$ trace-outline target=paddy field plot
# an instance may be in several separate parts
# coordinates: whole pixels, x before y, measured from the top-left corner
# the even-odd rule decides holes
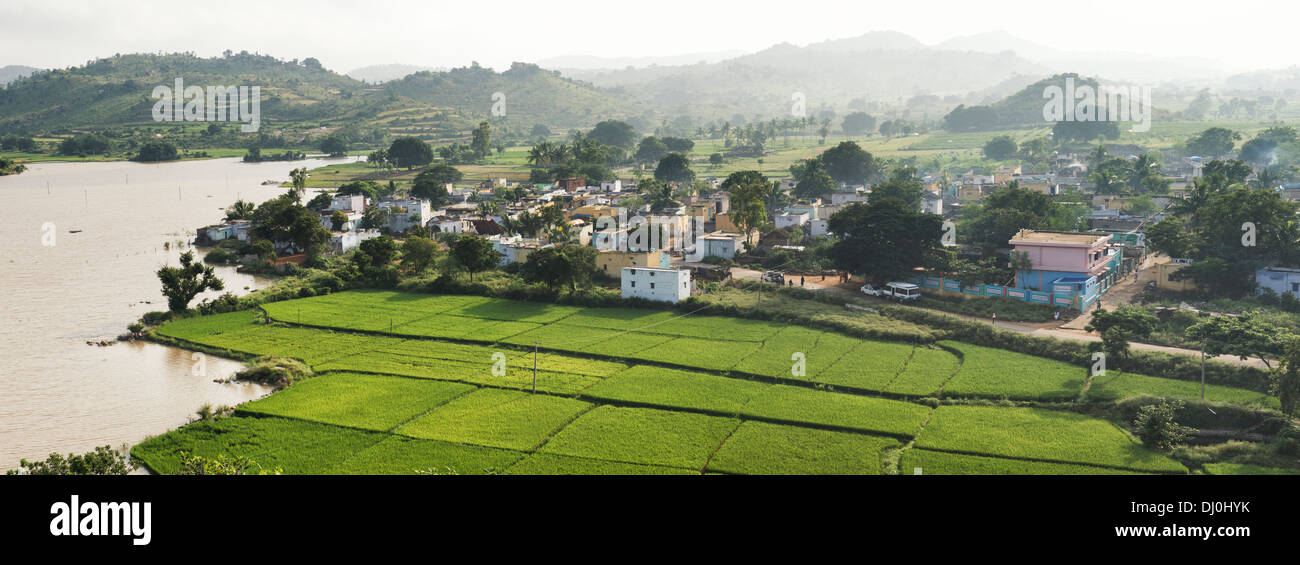
[[[619,462],[667,466],[698,470],[703,468],[709,457],[727,435],[740,424],[738,419],[642,408],[627,408],[605,405],[584,414],[555,435],[540,451],[550,453]]]
[[[987,455],[1062,463],[1079,463],[1142,471],[1185,473],[1186,469],[1182,464],[1145,448],[1132,437],[1108,422],[1075,413],[1035,408],[980,406],[942,406],[936,409],[915,444],[918,448],[978,455]]]
[[[904,451],[900,459],[899,472],[903,475],[914,475],[919,467],[922,475],[1096,475],[1119,474],[1144,474],[1136,471],[1073,464],[1044,462],[995,457],[960,454],[913,448]]]
[[[532,450],[541,444],[553,433],[591,407],[588,403],[568,398],[520,391],[484,388],[446,403],[412,420],[394,432],[415,438],[441,440],[465,444],[521,450]]]
[[[387,431],[456,397],[473,391],[475,387],[460,383],[364,374],[343,373],[339,372],[314,377],[295,384],[278,393],[240,406],[238,410],[248,413],[283,417],[376,431]]]
[[[830,392],[795,386],[774,385],[758,394],[743,407],[742,416],[765,419],[785,423],[797,423],[896,436],[904,438],[914,437],[932,409],[923,405],[894,400]]]
[[[636,366],[603,380],[582,392],[582,396],[594,400],[646,404],[669,408],[704,411],[735,415],[748,401],[772,385],[743,379],[725,377],[704,373],[676,370],[652,366]]]
[[[1201,396],[1201,384],[1197,382],[1151,377],[1139,374],[1108,370],[1105,375],[1094,376],[1087,394],[1089,399],[1102,401],[1117,400],[1144,395],[1192,400],[1199,400]],[[1261,392],[1212,384],[1207,384],[1205,388],[1205,399],[1212,401],[1278,409],[1280,405],[1277,398]]]
[[[833,385],[869,391],[884,391],[900,372],[915,348],[909,344],[885,342],[860,341],[853,349],[842,356],[827,369],[815,375],[812,380]]]
[[[963,357],[961,368],[943,388],[943,396],[948,397],[980,397],[1037,400],[1059,400],[1066,401],[1076,399],[1082,390],[1088,368],[1052,360],[957,342],[944,342],[944,344],[961,352]]]
[[[881,474],[881,450],[901,445],[896,439],[825,430],[804,428],[751,421],[746,421],[737,428],[710,459],[706,471],[769,475],[774,474]]]
[[[536,453],[526,457],[506,470],[505,474],[512,475],[699,475],[698,471],[683,468],[627,463],[543,453]]]

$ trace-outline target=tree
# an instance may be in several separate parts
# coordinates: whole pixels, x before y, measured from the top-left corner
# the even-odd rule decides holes
[[[417,236],[413,236],[406,239],[402,246],[403,265],[409,268],[411,273],[419,273],[433,263],[439,249],[438,244],[431,239]]]
[[[690,168],[689,160],[684,154],[678,153],[670,153],[661,159],[655,169],[654,178],[664,182],[674,182],[686,184],[690,184],[695,179],[695,174]]]
[[[862,273],[873,282],[882,283],[906,277],[915,267],[923,265],[931,253],[941,249],[942,219],[936,215],[924,213],[896,198],[874,198],[868,203],[853,203],[831,216],[827,227],[836,237],[829,254],[838,268],[855,273]]]
[[[836,190],[835,182],[826,169],[825,163],[819,158],[812,158],[791,166],[791,171],[796,183],[793,192],[796,196],[810,200],[832,193]]]
[[[1184,407],[1183,401],[1179,400],[1168,401],[1163,399],[1157,403],[1149,404],[1140,408],[1133,423],[1136,435],[1149,448],[1160,451],[1167,451],[1177,446],[1196,433],[1196,429],[1179,424],[1175,421],[1176,413]]]
[[[668,151],[686,154],[693,150],[695,144],[692,140],[685,138],[668,136],[661,139]]]
[[[598,253],[595,247],[572,245],[546,247],[532,252],[523,266],[522,274],[528,282],[540,282],[553,289],[562,286],[568,286],[571,294],[575,292],[578,286],[588,286],[596,269],[596,258]]]
[[[291,193],[271,200],[258,206],[253,215],[254,234],[262,238],[277,242],[291,243],[298,249],[314,256],[318,254],[322,245],[330,240],[331,234],[322,224],[318,214],[306,207],[296,203]]]
[[[341,211],[337,210],[330,215],[331,225],[331,229],[334,231],[344,231],[348,218],[346,214]]]
[[[150,141],[141,146],[137,154],[132,160],[139,162],[157,162],[175,160],[179,158],[176,147],[169,143],[161,141]]]
[[[482,218],[487,218],[495,216],[500,216],[504,213],[501,207],[495,200],[486,200],[477,204],[476,209],[476,214]]]
[[[822,153],[820,160],[825,166],[826,171],[835,182],[846,184],[866,184],[879,174],[878,168],[872,155],[861,148],[855,141],[845,141]]]
[[[752,229],[760,228],[768,223],[768,217],[766,203],[769,195],[773,190],[773,185],[761,172],[749,170],[732,173],[721,183],[720,188],[729,192],[731,205],[730,218],[747,236]]]
[[[1271,392],[1280,399],[1281,409],[1284,413],[1300,417],[1300,338],[1291,336],[1287,341],[1281,361],[1280,370],[1273,373],[1271,385]]]
[[[27,474],[32,475],[126,475],[132,470],[136,469],[139,465],[125,454],[106,445],[97,447],[93,451],[80,455],[69,454],[65,457],[57,453],[50,453],[45,461],[29,461],[25,459],[20,460],[20,470],[8,470],[7,475]]]
[[[1166,217],[1146,230],[1146,237],[1150,247],[1154,250],[1173,258],[1185,258],[1190,256],[1194,244],[1192,235],[1186,231],[1184,222],[1181,217],[1171,215]]]
[[[405,167],[408,171],[415,167],[429,164],[433,158],[432,149],[422,140],[416,137],[407,136],[399,138],[393,141],[387,151],[387,158],[398,167]]]
[[[353,259],[360,267],[381,268],[390,265],[398,256],[400,248],[394,239],[386,234],[360,242],[358,252],[354,254]]]
[[[604,144],[625,149],[631,149],[637,141],[636,133],[633,127],[625,122],[614,120],[607,120],[598,123],[586,136],[587,139],[598,141]]]
[[[1006,160],[1015,156],[1019,149],[1017,143],[1008,135],[1002,135],[993,138],[984,145],[982,151],[987,158],[998,161]]]
[[[844,117],[841,125],[842,129],[845,134],[854,136],[873,131],[876,129],[876,119],[865,112],[858,111],[850,113]]]
[[[872,187],[870,199],[896,198],[915,209],[920,210],[923,197],[924,188],[916,174],[916,170],[907,166],[894,169],[888,181]]]
[[[252,244],[250,249],[260,260],[269,261],[275,257],[275,250],[274,245],[270,240],[262,239]]]
[[[225,217],[225,221],[244,220],[251,218],[256,207],[254,203],[240,199],[227,208]]]
[[[488,270],[496,267],[500,261],[500,253],[496,251],[488,240],[479,237],[462,235],[453,242],[450,249],[450,256],[457,265],[468,273],[472,283],[474,273]]]
[[[1118,138],[1120,133],[1117,122],[1107,121],[1061,121],[1055,123],[1052,129],[1053,138],[1057,143],[1086,142],[1103,139],[1113,140]]]
[[[378,200],[380,195],[381,187],[373,181],[365,180],[354,181],[341,185],[336,192],[336,196],[360,195],[373,200]]]
[[[340,157],[345,155],[347,150],[347,144],[345,140],[337,136],[332,135],[321,139],[319,149],[324,153],[331,157]]]
[[[162,285],[162,292],[168,301],[169,309],[174,312],[184,312],[195,296],[207,290],[224,290],[224,283],[216,276],[213,268],[194,261],[194,252],[188,251],[180,256],[180,267],[161,267],[156,273]]]
[[[666,144],[655,136],[647,136],[641,140],[635,153],[635,159],[640,162],[649,163],[656,163],[670,152]]]
[[[306,187],[306,183],[308,176],[307,168],[303,167],[294,169],[290,171],[291,181],[291,193],[295,202],[301,202],[305,195]]]
[[[1145,308],[1122,306],[1112,311],[1101,309],[1094,312],[1090,322],[1084,329],[1089,332],[1097,332],[1101,334],[1101,342],[1090,344],[1093,350],[1101,349],[1109,356],[1119,360],[1125,358],[1129,350],[1129,342],[1147,338],[1156,328],[1158,320]]]
[[[437,164],[426,169],[420,173],[413,179],[410,194],[415,197],[430,200],[433,207],[440,207],[450,202],[450,194],[445,185],[459,182],[463,177],[463,173],[450,165],[442,164]]]
[[[1216,127],[1207,129],[1200,134],[1188,140],[1185,147],[1186,151],[1191,154],[1213,158],[1221,157],[1231,152],[1235,144],[1235,140],[1241,139],[1239,134],[1225,128]]]
[[[486,157],[490,154],[490,145],[491,127],[487,121],[483,121],[472,131],[472,139],[470,145],[474,154],[477,159],[482,159]]]
[[[711,153],[708,159],[710,165],[714,167],[720,165],[725,161],[721,153]]]
[[[1259,310],[1245,311],[1237,316],[1210,316],[1187,328],[1184,333],[1187,340],[1202,343],[1204,354],[1211,357],[1222,355],[1232,355],[1244,360],[1250,357],[1259,358],[1267,367],[1272,368],[1269,359],[1281,356],[1289,343],[1294,339],[1293,335],[1264,319]]]

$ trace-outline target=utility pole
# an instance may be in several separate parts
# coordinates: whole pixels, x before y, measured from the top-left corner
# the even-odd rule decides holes
[[[536,392],[537,368],[537,355],[539,343],[538,341],[535,341],[533,372],[532,393],[535,394]]]
[[[1201,398],[1203,402],[1205,399],[1205,363],[1206,357],[1205,350],[1206,342],[1203,341],[1201,352]]]

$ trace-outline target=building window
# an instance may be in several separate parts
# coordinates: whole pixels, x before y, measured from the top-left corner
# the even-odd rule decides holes
[[[1300,294],[1300,283],[1292,283],[1291,286],[1291,291],[1296,294]]]
[[[650,283],[650,289],[654,289],[655,287],[655,283],[651,282],[653,283]]]
[[[635,287],[636,285],[636,281],[630,281],[631,283],[631,287]]]

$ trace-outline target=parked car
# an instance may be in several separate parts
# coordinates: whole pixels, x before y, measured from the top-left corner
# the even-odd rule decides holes
[[[921,296],[918,285],[910,283],[898,282],[890,282],[882,286],[878,287],[869,282],[860,288],[861,292],[868,295],[897,300],[903,302],[909,302],[918,300]]]
[[[780,284],[784,284],[785,280],[783,273],[776,271],[765,271],[760,279],[764,282],[768,282]]]

